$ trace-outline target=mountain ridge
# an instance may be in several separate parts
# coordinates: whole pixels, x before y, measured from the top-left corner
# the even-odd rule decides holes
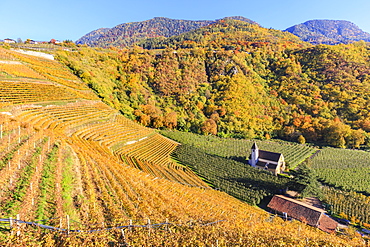
[[[258,23],[241,16],[233,16],[215,20],[190,20],[172,19],[165,17],[155,17],[146,21],[123,23],[111,28],[100,28],[90,32],[76,41],[77,44],[86,44],[90,46],[101,46],[105,47],[112,46],[119,46],[119,47],[132,45],[144,39],[163,37],[167,38],[173,36],[179,35],[183,33],[187,32],[206,26],[224,19],[231,19],[243,21],[253,24],[258,24]]]
[[[304,41],[308,42],[312,44],[330,44],[330,45],[342,43],[346,43],[363,40],[370,43],[370,34],[361,30],[358,26],[353,23],[349,21],[343,20],[310,20],[303,23],[292,26],[284,30],[293,34],[299,37]]]
[[[258,23],[242,16],[231,16],[213,20],[195,20],[173,19],[165,17],[155,17],[151,19],[143,21],[123,23],[111,28],[100,28],[86,34],[76,41],[76,44],[85,44],[94,47],[107,47],[111,46],[122,47],[127,47],[141,43],[147,39],[154,39],[152,38],[162,39],[180,35],[211,25],[220,21],[229,19],[242,21],[260,26]],[[323,19],[321,20],[310,20],[303,23],[294,25],[284,30],[297,36],[303,41],[313,44],[327,44],[332,45],[342,43],[348,43],[363,40],[370,43],[370,34],[365,32],[352,22],[344,20],[335,20]]]

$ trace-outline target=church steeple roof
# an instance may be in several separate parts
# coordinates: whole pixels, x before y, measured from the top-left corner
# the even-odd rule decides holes
[[[258,149],[256,142],[253,143],[255,144],[253,144],[251,149],[255,149],[253,150]]]

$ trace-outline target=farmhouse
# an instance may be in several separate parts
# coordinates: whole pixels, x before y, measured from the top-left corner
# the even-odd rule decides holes
[[[4,43],[16,43],[16,41],[12,39],[6,38],[8,39],[4,39]]]
[[[29,44],[38,44],[39,42],[33,40],[29,40]]]
[[[251,150],[251,154],[249,157],[249,163],[252,167],[256,167],[258,168],[267,170],[271,172],[276,175],[280,173],[285,170],[285,162],[283,154],[261,150],[260,151],[255,142],[252,146]]]
[[[275,195],[272,199],[268,205],[268,207],[276,212],[280,213],[287,216],[301,221],[307,224],[318,228],[323,231],[330,233],[334,232],[339,224],[324,213],[326,213],[325,210],[318,208],[308,204],[285,196],[279,195]]]

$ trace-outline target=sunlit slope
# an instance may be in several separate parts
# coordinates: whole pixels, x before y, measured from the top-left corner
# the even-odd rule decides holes
[[[119,115],[117,111],[98,101],[96,96],[79,80],[62,65],[55,61],[37,57],[25,55],[12,51],[1,49],[0,65],[7,67],[1,71],[2,87],[0,98],[3,107],[8,107],[7,111],[23,122],[27,122],[37,128],[50,130],[62,137],[66,136],[70,137],[69,142],[76,141],[98,144],[104,148],[112,155],[113,154],[124,162],[156,176],[195,186],[207,186],[187,168],[176,165],[170,158],[170,154],[179,144],[163,137],[150,129],[142,127]]]
[[[62,65],[55,61],[39,57],[26,55],[13,51],[0,48],[0,84],[2,89],[0,93],[1,101],[1,106],[38,102],[53,101],[62,101],[74,99],[98,99],[98,97],[91,92],[88,87],[81,82],[78,78],[71,73]]]
[[[18,213],[21,219],[26,221],[47,220],[45,224],[55,226],[65,225],[65,216],[69,215],[71,222],[71,229],[85,230],[100,229],[129,224],[131,219],[136,226],[151,223],[170,223],[167,228],[136,229],[132,231],[127,231],[124,240],[120,231],[106,230],[92,234],[72,234],[66,238],[58,232],[44,231],[29,227],[23,229],[24,233],[16,238],[0,231],[0,245],[37,246],[37,245],[54,246],[59,244],[68,245],[106,245],[110,242],[127,243],[131,246],[161,245],[166,246],[185,245],[254,246],[299,246],[304,239],[307,244],[322,246],[328,243],[339,246],[360,245],[361,241],[353,237],[330,235],[297,222],[285,222],[235,199],[224,193],[211,189],[188,169],[172,162],[169,155],[178,144],[160,135],[151,129],[144,128],[129,120],[96,99],[80,81],[76,81],[69,85],[47,78],[46,73],[32,67],[33,58],[26,55],[28,62],[20,55],[1,50],[7,57],[2,60],[20,62],[24,66],[38,74],[39,78],[16,74],[17,67],[13,67],[12,73],[1,70],[2,81],[6,86],[20,83],[29,86],[29,90],[17,87],[0,97],[0,101],[4,98],[0,118],[0,218],[15,217]],[[52,94],[54,98],[37,95],[38,90]],[[30,100],[22,102],[23,92],[28,93]],[[40,89],[45,85],[54,86],[53,90]],[[52,60],[45,62],[45,66],[55,66]],[[56,68],[54,78],[63,78],[58,73]],[[65,98],[61,92],[67,92],[70,98]],[[11,96],[14,101],[4,99]]]
[[[361,241],[344,236],[340,238],[320,231],[295,221],[286,222],[277,217],[272,217],[261,210],[250,206],[235,199],[222,192],[204,188],[184,186],[179,183],[156,177],[124,164],[105,147],[97,142],[81,139],[75,135],[63,139],[52,131],[41,129],[6,115],[1,115],[0,123],[3,131],[0,140],[0,151],[1,155],[0,166],[1,187],[0,196],[0,218],[14,217],[18,213],[23,220],[32,221],[44,219],[56,219],[47,221],[47,225],[58,226],[67,213],[72,220],[71,229],[85,230],[100,229],[129,224],[131,219],[135,225],[146,225],[149,218],[152,223],[169,222],[168,228],[149,230],[140,228],[126,233],[127,242],[135,246],[151,245],[153,241],[159,245],[173,246],[177,244],[184,245],[218,244],[222,246],[236,245],[243,246],[257,245],[262,246],[299,246],[302,241],[319,246],[330,243],[335,246],[361,245]],[[98,241],[102,244],[113,240],[121,242],[121,232],[112,231],[108,232],[104,231],[82,237],[75,234],[68,238],[69,244],[83,243],[94,246],[92,241],[88,242],[89,237]],[[48,243],[37,230],[26,228],[27,234],[23,234],[11,243],[32,244],[36,240],[40,243]],[[46,234],[57,234],[48,230]]]

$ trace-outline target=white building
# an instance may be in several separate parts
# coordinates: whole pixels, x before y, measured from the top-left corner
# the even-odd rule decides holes
[[[262,169],[267,170],[271,172],[276,175],[280,173],[285,170],[285,162],[283,154],[261,150],[260,151],[256,143],[255,142],[252,146],[251,150],[251,154],[249,158],[249,163],[252,167],[256,167]]]

